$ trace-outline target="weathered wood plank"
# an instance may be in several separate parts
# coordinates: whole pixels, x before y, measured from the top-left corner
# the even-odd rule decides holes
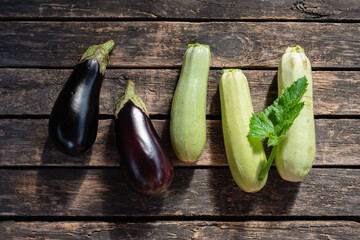
[[[49,114],[58,95],[70,74],[72,70],[50,69],[17,69],[1,69],[0,74],[0,90],[2,101],[0,108],[0,115]],[[169,115],[172,98],[178,79],[180,70],[172,69],[107,69],[101,92],[100,109],[100,114],[112,114],[116,100],[124,93],[127,79],[133,80],[136,84],[136,93],[144,100],[150,113],[152,114]],[[313,71],[314,102],[315,115],[351,115],[360,114],[360,71]],[[243,72],[247,76],[251,92],[255,112],[260,112],[277,97],[276,71],[268,71],[248,70]],[[218,86],[221,76],[221,70],[212,70],[209,75],[208,86],[207,114],[220,116],[220,103]]]
[[[0,166],[108,166],[119,166],[119,156],[116,149],[113,134],[112,120],[100,120],[99,125],[98,136],[91,152],[81,157],[77,157],[66,155],[56,150],[50,140],[48,140],[48,120],[44,119],[32,120],[6,120],[0,120]],[[325,166],[348,165],[359,166],[360,146],[360,121],[357,119],[317,119],[316,124],[317,152],[315,162],[315,166]],[[207,120],[207,141],[204,152],[200,158],[195,164],[186,163],[178,161],[171,147],[169,133],[169,121],[165,120],[153,120],[154,125],[168,150],[171,156],[172,160],[176,166],[189,166],[193,165],[204,166],[227,166],[227,162],[223,142],[221,124],[220,120]]]
[[[73,67],[76,61],[83,53],[89,45],[101,43],[111,38],[117,44],[113,51],[109,65],[113,67],[180,67],[187,44],[197,42],[210,45],[212,53],[212,67],[277,67],[281,56],[289,45],[301,45],[305,50],[314,67],[360,68],[360,55],[356,50],[360,48],[360,23],[339,23],[277,22],[218,22],[198,23],[176,22],[13,22],[0,22],[0,36],[2,40],[0,46],[0,66],[65,67]]]
[[[0,10],[0,18],[40,18],[44,17],[49,18],[53,17],[60,18],[116,18],[121,19],[126,18],[169,19],[229,19],[234,20],[251,19],[300,20],[340,20],[344,19],[349,20],[360,20],[360,5],[358,1],[354,0],[339,1],[335,0],[322,1],[318,0],[291,1],[281,0],[254,0],[250,2],[245,0],[227,0],[217,1],[207,0],[201,1],[181,0],[169,1],[165,0],[155,1],[128,1],[124,0],[120,1],[94,1],[88,2],[83,0],[74,2],[70,2],[62,0],[53,1],[49,0],[43,0],[21,1],[16,0],[12,1],[3,1]]]
[[[292,183],[283,181],[278,175],[275,169],[271,170],[267,184],[260,192],[253,194],[243,192],[234,182],[228,168],[206,169],[176,169],[174,181],[168,191],[161,196],[143,197],[133,192],[125,183],[120,168],[94,169],[77,169],[49,169],[27,170],[0,169],[0,216],[149,216],[293,216],[350,216],[354,217],[360,215],[360,178],[360,169],[320,169],[314,168],[302,183]]]
[[[22,222],[6,221],[0,223],[0,234],[6,239],[46,238],[51,239],[70,239],[74,240],[81,239],[118,239],[126,236],[127,239],[265,239],[282,239],[286,240],[301,239],[356,239],[360,234],[360,223],[349,221],[279,221],[269,222],[263,221],[230,222],[194,221],[185,222],[179,221],[136,222],[129,222],[125,223],[117,222],[82,222],[78,221],[64,222]]]

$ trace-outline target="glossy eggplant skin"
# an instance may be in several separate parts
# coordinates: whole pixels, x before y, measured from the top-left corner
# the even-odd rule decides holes
[[[95,141],[97,134],[98,126],[99,104],[99,97],[103,76],[100,72],[100,67],[99,62],[95,59],[90,59],[78,64],[77,64],[71,75],[59,95],[52,110],[49,122],[49,137],[57,148],[63,152],[72,155],[80,155],[89,150]]]
[[[117,147],[120,154],[120,164],[122,171],[124,177],[133,190],[143,195],[156,195],[161,193],[169,187],[173,179],[173,168],[166,151],[157,133],[154,128],[150,119],[145,113],[130,100],[125,103],[115,119],[115,132]]]

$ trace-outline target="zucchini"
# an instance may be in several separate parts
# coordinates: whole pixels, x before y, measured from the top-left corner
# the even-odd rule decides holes
[[[307,175],[312,167],[315,156],[316,148],[313,103],[312,76],[310,60],[306,56],[304,50],[299,46],[295,47],[288,47],[282,57],[278,70],[278,94],[279,96],[284,92],[285,88],[290,86],[297,79],[305,76],[309,84],[307,90],[301,100],[305,105],[299,115],[295,120],[292,126],[286,135],[282,139],[279,144],[275,158],[275,163],[280,176],[285,180],[293,182],[298,182],[303,180]]]
[[[207,83],[210,65],[210,49],[208,45],[194,44],[189,44],[185,56],[179,80],[172,101],[170,121],[170,132],[171,142],[175,153],[179,159],[185,162],[195,162],[201,155],[204,149],[206,141],[206,109]]]
[[[247,79],[240,69],[235,69],[225,70],[224,68],[219,87],[220,93],[221,109],[222,125],[225,148],[227,158],[232,175],[235,181],[240,188],[246,192],[256,192],[263,188],[267,180],[267,173],[263,180],[258,180],[259,173],[266,164],[266,157],[262,143],[260,140],[248,136],[250,119],[254,113]]]

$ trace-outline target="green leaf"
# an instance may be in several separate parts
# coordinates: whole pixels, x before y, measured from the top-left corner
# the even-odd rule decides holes
[[[278,98],[274,102],[271,106],[267,107],[262,113],[254,114],[253,115],[250,121],[250,127],[249,136],[262,140],[268,137],[268,146],[274,146],[278,145],[281,139],[288,131],[304,106],[304,102],[299,102],[306,91],[308,84],[306,77],[304,77],[297,80],[289,87],[285,89],[284,93]]]
[[[284,135],[288,132],[294,121],[304,107],[304,103],[300,101],[305,92],[308,85],[306,77],[304,77],[297,80],[289,87],[285,89],[284,93],[278,98],[274,102],[271,106],[267,107],[262,113],[253,114],[250,123],[250,130],[248,134],[250,136],[262,140],[268,138],[267,146],[273,146],[268,162],[261,171],[258,178],[260,180],[264,179],[270,168],[275,156],[279,142]]]

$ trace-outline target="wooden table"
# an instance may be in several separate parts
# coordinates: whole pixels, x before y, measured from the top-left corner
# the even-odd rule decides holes
[[[0,190],[0,239],[110,239],[129,238],[148,239],[193,238],[238,239],[360,239],[360,160],[360,4],[358,0],[298,1],[272,0],[234,1],[230,0],[127,1],[37,1],[1,1],[0,6]],[[297,44],[303,47],[312,63],[317,150],[314,166],[307,178],[301,183],[291,183],[281,180],[274,166],[270,171],[269,180],[260,192],[253,194],[244,193],[234,183],[227,164],[222,136],[218,85],[222,68],[238,67],[243,69],[249,81],[255,113],[261,111],[275,99],[277,94],[276,71],[281,56],[287,47]],[[121,175],[119,157],[114,145],[112,118],[114,102],[123,94],[128,78],[137,83],[137,93],[144,100],[159,134],[171,153],[175,169],[175,179],[169,190],[161,196],[141,197],[130,190]],[[111,38],[117,43],[112,53],[101,92],[99,129],[97,139],[91,152],[82,157],[67,156],[56,150],[48,138],[48,117],[55,100],[76,62],[89,45],[101,43]],[[205,151],[197,163],[188,165],[176,159],[169,143],[169,116],[171,100],[178,78],[187,44],[197,42],[211,45],[212,60],[208,86],[207,119],[207,142]]]

